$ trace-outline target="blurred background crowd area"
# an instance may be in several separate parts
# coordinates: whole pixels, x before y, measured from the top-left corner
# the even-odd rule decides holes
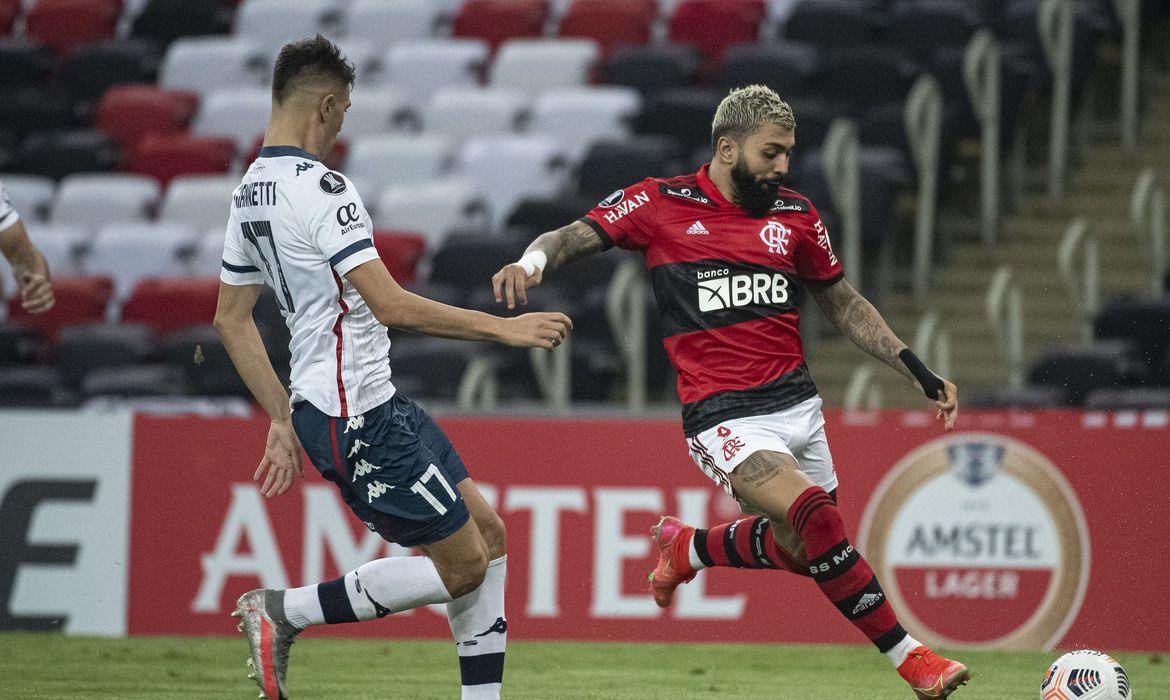
[[[906,339],[959,384],[970,406],[1170,408],[1170,301],[1164,296],[1165,196],[1161,178],[1170,162],[1170,7],[1154,0],[248,0],[0,0],[0,179],[53,272],[58,306],[46,316],[28,316],[11,300],[0,333],[0,406],[103,406],[116,401],[245,405],[247,394],[210,326],[230,195],[259,146],[268,119],[272,63],[282,43],[320,33],[336,41],[358,69],[352,108],[328,165],[351,177],[375,220],[377,248],[396,279],[416,292],[452,304],[503,314],[491,295],[489,277],[541,233],[577,219],[608,194],[641,179],[690,172],[710,158],[710,117],[727,90],[750,83],[768,84],[793,106],[799,126],[790,184],[817,204],[851,277]],[[612,251],[551,274],[527,308],[566,311],[577,327],[562,363],[535,361],[527,352],[392,333],[394,382],[411,396],[478,409],[520,402],[650,408],[676,401],[650,294],[633,254]],[[802,318],[809,362],[828,405],[919,405],[915,393],[828,327],[810,302]],[[277,372],[288,375],[288,334],[275,304],[265,295],[256,315]],[[1129,42],[1137,42],[1135,83],[1125,81]],[[1136,123],[1125,124],[1126,87],[1135,94]],[[937,104],[936,138],[926,138],[930,107]],[[1067,167],[1052,170],[1061,150]]]

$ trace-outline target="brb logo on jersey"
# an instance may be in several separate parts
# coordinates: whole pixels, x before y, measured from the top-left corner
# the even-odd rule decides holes
[[[1050,648],[1059,643],[1081,606],[1088,580],[1089,540],[1083,513],[1071,487],[1049,459],[1029,446],[996,434],[969,434],[932,441],[904,457],[883,480],[864,513],[859,543],[907,627],[922,631],[933,643],[1000,648]]]
[[[732,274],[728,268],[698,271],[698,304],[700,312],[711,312],[752,305],[776,305],[788,303],[789,298],[788,279],[780,273],[767,273],[761,272]]]
[[[768,248],[769,252],[773,254],[779,253],[785,255],[789,253],[788,247],[791,239],[791,230],[778,222],[774,221],[769,221],[761,230],[759,233],[760,238]]]

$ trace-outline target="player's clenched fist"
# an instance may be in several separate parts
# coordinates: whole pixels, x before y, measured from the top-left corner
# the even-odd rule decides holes
[[[503,331],[500,341],[508,345],[520,347],[538,347],[551,350],[561,344],[572,327],[572,321],[563,313],[550,312],[527,313],[517,317],[503,319]]]

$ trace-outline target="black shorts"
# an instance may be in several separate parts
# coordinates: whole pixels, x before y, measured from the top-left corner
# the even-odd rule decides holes
[[[346,504],[370,529],[389,541],[408,547],[435,542],[453,534],[469,520],[468,509],[456,485],[470,475],[450,441],[429,416],[411,400],[396,393],[390,400],[358,416],[336,418],[327,415],[308,402],[298,402],[294,407],[292,419],[297,435],[316,469],[326,478],[337,485]]]

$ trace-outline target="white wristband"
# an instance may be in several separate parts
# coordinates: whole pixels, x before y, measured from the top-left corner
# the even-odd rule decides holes
[[[537,250],[526,253],[514,264],[518,265],[524,270],[527,277],[531,277],[537,269],[543,271],[547,263],[547,255],[542,251]]]

